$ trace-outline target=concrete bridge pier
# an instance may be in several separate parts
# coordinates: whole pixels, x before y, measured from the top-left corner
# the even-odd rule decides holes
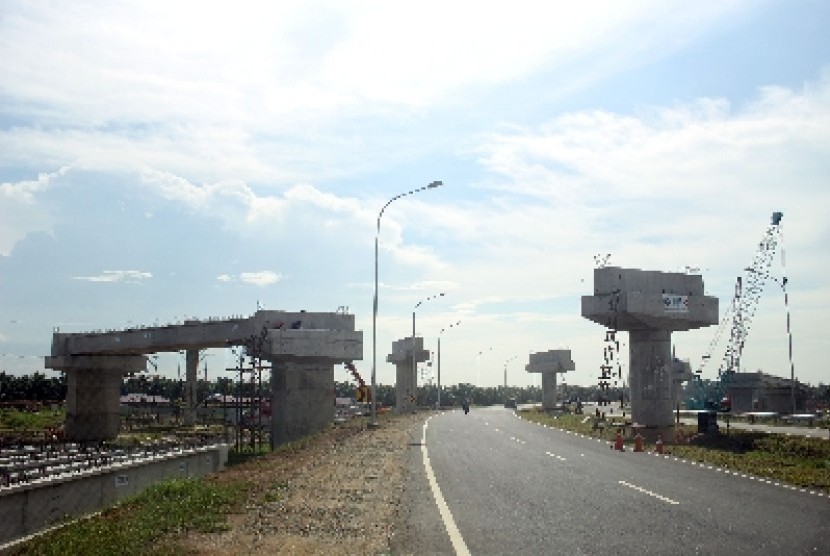
[[[198,404],[197,393],[199,353],[199,350],[192,349],[185,352],[186,361],[185,392],[184,424],[188,426],[194,425],[196,421],[196,409]]]
[[[594,269],[594,296],[582,296],[582,316],[607,328],[629,332],[629,378],[632,422],[642,428],[643,435],[652,440],[660,433],[667,442],[673,435],[674,420],[673,415],[679,383],[691,376],[689,365],[672,358],[671,333],[718,324],[718,298],[705,296],[702,276],[682,273],[667,273],[615,267]],[[603,381],[612,378],[603,376]]]
[[[272,360],[271,445],[275,447],[323,430],[332,423],[335,415],[334,362],[304,362]]]
[[[65,438],[70,441],[88,441],[113,439],[118,435],[120,428],[120,391],[123,378],[126,373],[145,371],[147,358],[139,355],[106,355],[104,356],[47,356],[46,367],[66,372],[67,378],[66,416],[65,425]]]
[[[671,350],[671,332],[666,330],[631,330],[629,334],[630,351],[629,356],[629,376],[632,423],[648,424],[649,428],[665,429],[674,425],[674,417],[673,413],[675,396]]]
[[[334,365],[362,358],[362,333],[354,330],[300,329],[273,329],[268,331],[262,356],[272,364],[271,378],[272,390],[271,444],[272,448],[321,431],[333,423],[335,411]]]
[[[557,408],[557,374],[566,372],[575,369],[575,364],[571,359],[571,355],[570,350],[551,350],[544,352],[532,353],[529,357],[529,363],[525,367],[527,372],[534,373],[541,373],[542,377],[542,406],[544,410],[551,410]]]
[[[423,349],[423,337],[414,337],[414,345],[412,336],[393,342],[392,353],[387,356],[387,361],[396,365],[396,412],[407,412],[414,411],[417,407],[417,363],[429,360],[429,351]]]

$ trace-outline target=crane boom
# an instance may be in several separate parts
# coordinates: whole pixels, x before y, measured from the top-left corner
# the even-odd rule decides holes
[[[730,337],[718,373],[718,378],[724,383],[732,373],[740,372],[741,358],[745,343],[766,281],[768,277],[772,261],[781,241],[781,228],[782,212],[774,212],[770,222],[755,252],[751,265],[743,269],[742,275],[737,278],[733,299],[724,316],[704,359],[703,364],[698,373],[702,373],[727,324],[731,324]]]

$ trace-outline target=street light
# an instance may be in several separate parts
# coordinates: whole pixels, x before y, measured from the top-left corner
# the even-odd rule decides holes
[[[504,384],[505,394],[506,396],[507,384],[507,367],[508,363],[514,360],[519,356],[515,355],[505,361],[504,368]]]
[[[397,199],[429,189],[436,188],[443,185],[442,181],[433,181],[429,185],[397,195],[391,199],[383,206],[378,215],[376,223],[376,235],[374,244],[375,260],[373,310],[373,354],[371,380],[371,395],[372,399],[371,422],[371,426],[377,426],[376,413],[376,392],[377,330],[376,324],[378,309],[378,241],[380,230],[380,224],[383,213],[388,206]]]
[[[796,414],[796,399],[795,390],[796,386],[794,374],[793,349],[790,310],[788,300],[788,293],[786,287],[788,281],[788,277],[783,277],[780,281],[776,278],[767,273],[763,277],[771,279],[780,286],[783,291],[786,315],[786,326],[788,337],[788,353],[791,372],[791,395],[792,415]],[[756,270],[748,267],[743,270],[759,274]]]
[[[416,326],[415,322],[416,316],[416,311],[419,306],[425,302],[446,295],[442,292],[432,296],[418,302],[415,306],[412,313],[412,336],[411,340],[412,354],[412,371],[415,375],[415,388],[417,393],[417,368],[415,348],[415,342]]]
[[[475,386],[479,386],[480,382],[481,382],[480,377],[480,357],[492,351],[493,347],[490,347],[485,350],[480,350],[476,356],[476,382]]]
[[[441,339],[441,335],[444,331],[456,326],[460,325],[461,321],[460,320],[440,330],[438,337],[437,356],[437,367],[438,365],[437,378],[438,391],[437,400],[437,406],[440,410],[441,404]]]

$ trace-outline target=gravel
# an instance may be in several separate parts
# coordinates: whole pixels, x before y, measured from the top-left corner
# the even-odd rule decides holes
[[[295,445],[249,462],[228,468],[214,478],[219,481],[248,481],[254,485],[243,508],[228,517],[228,531],[208,534],[192,533],[179,540],[189,554],[249,554],[259,551],[281,554],[388,554],[398,525],[413,434],[430,414],[424,413],[379,416],[379,428],[367,428],[368,418],[360,418],[338,425]]]

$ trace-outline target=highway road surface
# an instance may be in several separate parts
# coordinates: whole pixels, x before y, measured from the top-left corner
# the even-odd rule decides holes
[[[603,442],[521,420],[511,409],[474,407],[468,415],[459,410],[435,414],[412,441],[401,532],[392,542],[393,553],[415,554],[527,554],[830,554],[830,496],[819,493],[655,454],[613,451]]]

